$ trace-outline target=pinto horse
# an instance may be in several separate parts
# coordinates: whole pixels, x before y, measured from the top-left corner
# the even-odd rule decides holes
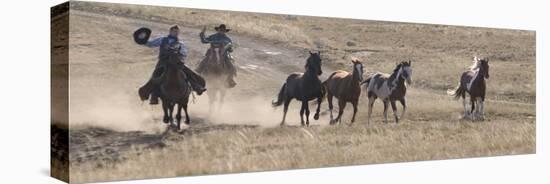
[[[280,91],[276,100],[272,101],[272,105],[276,107],[284,104],[284,112],[281,127],[285,124],[286,115],[288,110],[288,107],[292,99],[296,99],[302,102],[300,113],[301,123],[302,126],[306,125],[309,126],[309,114],[310,114],[308,102],[316,98],[318,104],[314,119],[318,121],[320,108],[325,91],[318,76],[322,74],[320,52],[314,53],[310,51],[310,55],[305,66],[305,73],[294,73],[288,76]],[[304,114],[305,113],[306,120],[304,124]]]
[[[358,101],[361,93],[361,89],[360,84],[364,78],[362,76],[364,71],[363,64],[358,60],[352,57],[353,68],[353,72],[351,73],[345,71],[339,70],[332,73],[327,80],[323,82],[323,85],[326,90],[327,98],[329,106],[330,116],[330,124],[341,123],[341,117],[345,109],[346,103],[350,102],[353,106],[353,114],[352,119],[350,125],[354,123],[357,110]],[[333,120],[333,102],[332,104],[333,97],[336,97],[338,100],[339,109],[338,116]]]
[[[486,90],[486,81],[489,77],[489,69],[488,58],[480,58],[474,57],[474,63],[469,70],[462,73],[461,78],[458,85],[455,89],[448,90],[447,93],[452,96],[457,100],[461,97],[463,99],[464,117],[465,118],[469,116],[472,121],[477,119],[484,120],[484,105]],[[466,97],[467,92],[470,96],[471,110],[468,110],[467,106]]]
[[[406,87],[405,82],[410,85],[412,82],[412,71],[411,62],[410,60],[407,62],[402,62],[396,66],[392,74],[390,75],[382,73],[377,73],[366,79],[362,84],[364,87],[368,97],[368,112],[367,125],[369,125],[373,106],[376,99],[379,98],[383,101],[384,105],[384,122],[387,123],[387,111],[388,103],[391,103],[391,106],[394,113],[395,121],[397,124],[399,121],[399,119],[403,119],[407,109],[406,100]],[[399,101],[403,107],[403,111],[400,118],[398,115],[396,101]]]

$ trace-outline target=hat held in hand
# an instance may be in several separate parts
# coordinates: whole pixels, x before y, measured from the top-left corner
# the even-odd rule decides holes
[[[138,44],[142,45],[147,43],[151,34],[152,31],[148,28],[142,27],[135,31],[133,35],[134,41]]]

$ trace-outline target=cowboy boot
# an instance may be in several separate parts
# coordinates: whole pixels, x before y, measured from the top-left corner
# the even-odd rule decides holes
[[[144,101],[149,99],[149,96],[151,92],[151,81],[148,81],[145,85],[139,88],[138,93],[141,100]]]
[[[226,87],[229,88],[234,88],[236,85],[236,83],[234,79],[233,75],[231,75],[227,77],[226,83]]]
[[[189,82],[191,85],[192,90],[196,92],[196,94],[200,96],[200,94],[201,96],[203,92],[204,93],[207,89],[190,81]]]
[[[156,105],[159,104],[159,100],[158,99],[159,97],[156,92],[152,92],[154,93],[151,93],[150,103],[148,104],[152,105]]]

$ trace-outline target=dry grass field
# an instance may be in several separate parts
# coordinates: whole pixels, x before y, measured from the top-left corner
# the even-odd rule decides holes
[[[86,182],[273,170],[428,160],[535,153],[536,88],[535,83],[535,32],[529,31],[386,22],[282,15],[97,3],[71,2],[69,67],[70,71],[70,182]],[[168,130],[161,120],[161,108],[140,102],[136,91],[149,77],[156,62],[157,50],[135,45],[130,34],[136,29],[143,26],[151,28],[155,36],[165,35],[169,25],[175,23],[183,27],[181,36],[190,51],[186,64],[194,68],[203,56],[208,46],[199,43],[198,34],[202,26],[208,26],[210,34],[215,25],[224,23],[233,29],[230,34],[236,43],[235,55],[238,68],[238,86],[230,91],[223,109],[216,114],[208,114],[207,95],[198,96],[190,106],[191,125],[179,132]],[[327,103],[323,103],[321,120],[312,122],[310,127],[299,127],[298,104],[294,102],[289,110],[287,127],[277,126],[282,117],[282,109],[273,109],[270,102],[289,73],[303,70],[307,50],[321,50],[323,59],[323,81],[334,70],[351,70],[350,56],[359,57],[363,62],[368,74],[378,71],[391,72],[397,62],[413,59],[413,85],[409,86],[407,118],[401,123],[382,124],[382,103],[376,102],[372,125],[366,128],[366,97],[361,97],[357,122],[352,126],[347,126],[352,110],[347,107],[343,125],[328,126]],[[461,72],[469,66],[474,55],[490,57],[490,77],[488,84],[485,122],[473,122],[460,119],[462,104],[446,95],[446,90],[455,87]]]

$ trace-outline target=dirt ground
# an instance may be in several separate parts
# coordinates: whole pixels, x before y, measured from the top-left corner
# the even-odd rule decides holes
[[[155,7],[76,3],[71,11],[69,57],[70,83],[70,177],[72,182],[84,182],[258,171],[442,159],[535,153],[536,88],[535,83],[535,33],[531,31],[508,30],[321,18]],[[182,27],[181,37],[190,51],[185,63],[193,69],[202,58],[209,45],[200,43],[198,35],[203,24],[209,26],[208,33],[212,33],[213,25],[226,22],[234,30],[229,34],[236,43],[235,55],[238,68],[237,87],[230,90],[223,107],[218,113],[208,114],[208,95],[196,96],[190,108],[191,125],[178,132],[168,130],[161,120],[162,108],[139,101],[137,90],[150,76],[156,62],[157,50],[134,44],[131,35],[139,26],[153,29],[153,37],[165,35],[170,24],[177,23]],[[323,103],[321,120],[311,122],[311,127],[299,127],[298,102],[291,103],[286,127],[279,127],[283,109],[271,108],[271,103],[288,73],[302,71],[308,50],[321,50],[323,57],[323,80],[335,70],[351,70],[350,56],[359,57],[364,63],[368,74],[378,71],[390,73],[398,61],[413,59],[413,83],[407,94],[409,107],[408,116],[399,124],[382,124],[381,102],[376,103],[372,126],[366,127],[366,98],[361,97],[357,121],[354,126],[347,126],[352,110],[347,107],[343,125],[329,126],[328,105]],[[474,55],[489,56],[491,77],[488,82],[488,99],[486,103],[486,122],[471,122],[460,119],[462,105],[445,94],[457,84],[460,73],[469,66]],[[253,29],[251,23],[259,25]]]

